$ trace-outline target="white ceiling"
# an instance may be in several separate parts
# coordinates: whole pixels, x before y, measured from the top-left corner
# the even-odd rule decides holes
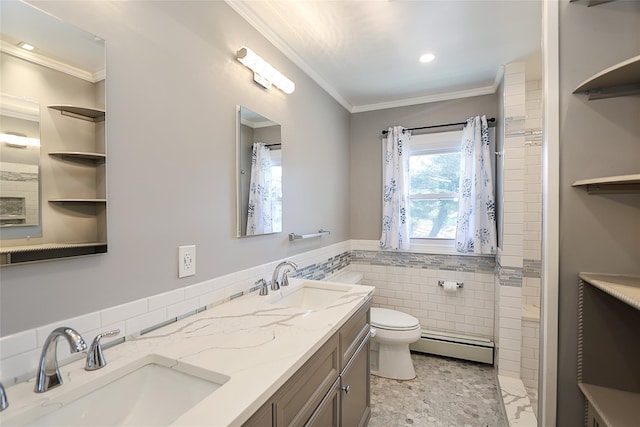
[[[105,49],[103,40],[83,30],[73,26],[28,4],[15,0],[0,0],[0,50],[19,57],[66,72],[89,81],[98,81],[105,77]],[[32,53],[17,47],[18,42],[26,42],[37,47]]]
[[[229,5],[351,112],[358,112],[489,93],[494,93],[501,76],[501,65],[520,60],[526,61],[533,77],[538,78],[540,73],[541,21],[541,0],[513,0],[491,1],[482,0],[362,1],[284,1],[226,0]],[[419,64],[418,57],[425,52],[435,52],[436,60],[428,64]]]

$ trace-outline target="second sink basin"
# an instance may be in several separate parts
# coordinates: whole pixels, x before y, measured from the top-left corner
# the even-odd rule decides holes
[[[313,281],[306,281],[297,287],[288,289],[284,287],[280,295],[271,298],[268,302],[278,307],[289,307],[310,310],[316,310],[326,308],[336,301],[353,288],[349,285],[342,285],[312,282]]]
[[[52,401],[45,406],[36,408],[24,417],[29,419],[25,425],[50,426],[109,426],[113,425],[128,426],[165,426],[170,424],[229,380],[228,376],[205,370],[157,355],[151,355],[117,370],[110,377],[97,380],[100,384],[90,383]]]

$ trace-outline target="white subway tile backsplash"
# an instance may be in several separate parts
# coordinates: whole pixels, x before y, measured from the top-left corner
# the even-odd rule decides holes
[[[116,323],[117,322],[146,313],[148,310],[148,300],[145,298],[102,310],[100,313],[101,317],[101,325]]]
[[[126,320],[125,325],[127,336],[135,335],[139,332],[159,324],[168,320],[167,311],[166,306],[165,308],[161,308],[130,319]]]
[[[41,352],[41,348],[36,348],[29,351],[5,358],[3,356],[0,366],[0,382],[6,387],[15,383],[23,381],[31,377],[35,376],[36,370]]]
[[[93,330],[98,328],[101,326],[100,313],[97,312],[92,313],[43,326],[36,329],[37,341],[37,346],[42,347],[50,333],[55,329],[59,327],[70,327],[72,328],[82,335],[87,331]]]
[[[190,312],[194,311],[200,307],[199,302],[199,298],[195,297],[190,299],[178,302],[167,307],[167,316],[169,319],[182,316]]]
[[[4,359],[30,350],[37,347],[37,339],[35,330],[28,330],[22,332],[3,337],[0,340],[0,359]]]
[[[173,291],[167,292],[154,296],[148,298],[148,307],[149,311],[153,311],[176,303],[184,300],[185,290],[182,288]]]

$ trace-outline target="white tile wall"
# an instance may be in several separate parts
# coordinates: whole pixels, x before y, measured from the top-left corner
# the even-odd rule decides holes
[[[140,331],[194,311],[199,308],[213,306],[228,300],[230,296],[250,289],[260,277],[270,278],[274,268],[281,260],[277,260],[270,263],[206,281],[173,291],[160,294],[68,319],[0,338],[0,382],[7,386],[33,377],[43,345],[49,333],[58,326],[66,326],[74,328],[84,337],[88,344],[99,333],[120,328],[121,333],[118,337],[104,338],[104,343],[119,339],[138,335]],[[321,262],[350,250],[350,242],[347,241],[286,258],[295,262],[301,267]],[[61,365],[84,355],[71,355],[67,343],[59,339],[58,350],[58,359]]]
[[[526,154],[524,130],[526,123],[526,102],[525,63],[512,63],[506,65],[504,79],[504,111],[506,131],[503,156],[504,164],[504,195],[503,242],[499,262],[500,266],[522,269],[525,250],[524,234],[526,230],[525,219],[527,212],[525,204],[526,184],[525,172],[526,166]],[[498,373],[505,376],[519,378],[521,370],[521,348],[522,344],[521,321],[522,288],[513,286],[499,286],[496,293],[497,317],[497,340],[499,347],[497,355]]]
[[[353,263],[348,266],[348,270],[363,273],[363,284],[376,287],[373,302],[374,306],[389,308],[408,313],[418,318],[423,329],[437,330],[494,339],[494,273],[455,272],[455,271],[357,264]],[[438,280],[462,281],[465,285],[454,294],[446,293],[442,287],[438,286]]]
[[[523,320],[522,323],[521,375],[520,376],[525,386],[537,389],[538,385],[539,341],[539,321],[527,320]]]

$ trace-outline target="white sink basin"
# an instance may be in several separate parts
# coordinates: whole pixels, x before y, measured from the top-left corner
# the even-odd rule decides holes
[[[268,302],[273,305],[279,307],[287,307],[311,310],[316,310],[328,307],[339,299],[353,288],[349,285],[341,285],[307,281],[303,283],[298,287],[292,288],[282,288],[281,294],[271,298]]]
[[[205,370],[156,355],[150,355],[116,371],[107,378],[102,378],[72,391],[73,396],[64,395],[29,413],[26,425],[49,426],[109,426],[113,425],[126,426],[165,426],[170,424],[229,380],[228,376]]]

